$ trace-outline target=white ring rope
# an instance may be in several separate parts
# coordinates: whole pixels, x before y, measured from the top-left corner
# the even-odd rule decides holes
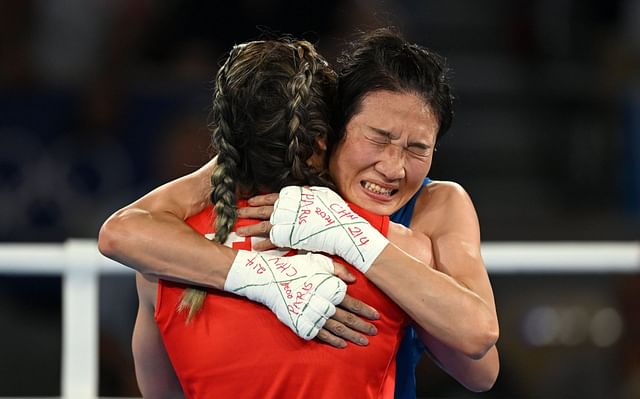
[[[626,242],[487,242],[482,245],[483,258],[490,274],[505,273],[565,273],[636,272],[640,271],[640,242],[630,241]],[[72,239],[62,244],[0,243],[0,274],[39,275],[60,275],[71,267],[70,259],[82,258],[80,264],[76,265],[80,269],[91,269],[103,274],[130,274],[132,270],[101,255],[97,250],[96,240],[86,239]]]

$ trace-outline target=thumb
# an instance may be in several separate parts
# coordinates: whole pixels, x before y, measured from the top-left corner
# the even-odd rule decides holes
[[[353,274],[349,272],[347,268],[343,265],[334,261],[333,263],[334,267],[334,274],[339,278],[344,281],[348,283],[352,283],[355,282],[356,278]]]

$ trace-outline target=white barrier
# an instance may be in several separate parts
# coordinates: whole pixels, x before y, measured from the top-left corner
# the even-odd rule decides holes
[[[98,394],[98,302],[99,274],[131,273],[132,270],[106,258],[98,252],[96,240],[69,240],[63,244],[0,244],[0,274],[31,275],[60,275],[62,279],[62,334],[61,377],[61,397],[65,399],[95,399]]]
[[[640,271],[640,242],[501,242],[482,244],[482,250],[483,258],[490,274],[507,273],[589,273],[636,272]]]
[[[96,399],[98,394],[98,279],[100,274],[114,274],[131,273],[132,270],[104,257],[98,252],[96,241],[71,239],[63,244],[0,244],[0,275],[61,275],[63,280],[62,317],[62,364],[61,387],[62,399]],[[485,243],[482,248],[483,256],[490,274],[540,273],[640,273],[640,242],[577,242],[537,243]]]

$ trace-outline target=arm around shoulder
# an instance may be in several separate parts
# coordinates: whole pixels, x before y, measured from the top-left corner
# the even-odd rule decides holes
[[[214,159],[196,171],[158,187],[132,203],[118,210],[105,221],[100,230],[98,238],[99,249],[105,256],[116,259],[125,253],[123,248],[129,239],[141,235],[138,230],[145,227],[144,219],[150,219],[155,216],[171,216],[176,220],[181,221],[205,208],[208,202],[208,194],[211,189],[209,179],[214,166]]]
[[[418,201],[412,222],[412,227],[427,234],[431,238],[434,260],[437,271],[449,276],[458,284],[465,288],[466,298],[471,300],[462,315],[467,321],[463,324],[468,333],[469,343],[476,348],[471,351],[472,357],[480,358],[496,344],[499,334],[499,327],[492,288],[481,254],[480,226],[475,208],[469,195],[459,184],[452,182],[434,182],[432,187],[428,188]]]
[[[470,197],[460,185],[452,182],[436,182],[419,201],[418,208],[414,218],[414,226],[432,237],[435,262],[437,271],[448,275],[480,301],[463,313],[463,328],[469,332],[465,334],[472,344],[465,353],[461,352],[437,339],[424,330],[419,330],[420,336],[439,366],[470,390],[478,392],[489,390],[496,381],[499,371],[499,357],[496,345],[499,334],[498,322],[492,289],[480,251],[480,228],[476,212]]]
[[[140,272],[173,280],[222,289],[230,266],[235,256],[235,250],[211,242],[196,232],[184,222],[186,218],[199,212],[208,206],[211,188],[210,177],[216,160],[212,160],[196,171],[157,188],[131,204],[119,210],[109,217],[100,230],[98,242],[99,249],[104,255]]]
[[[416,324],[440,341],[471,358],[479,359],[493,347],[498,337],[498,326],[491,286],[480,253],[480,236],[477,218],[469,197],[460,186],[454,183],[434,182],[423,189],[417,202],[410,227],[415,232],[422,233],[430,239],[415,245],[430,245],[435,268],[431,268],[394,245],[388,245],[367,273],[367,277],[386,293],[409,314]]]

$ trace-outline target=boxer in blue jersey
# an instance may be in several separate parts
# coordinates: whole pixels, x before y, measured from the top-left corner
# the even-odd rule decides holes
[[[408,326],[405,331],[401,344],[396,356],[396,374],[395,399],[408,399],[416,397],[416,368],[424,352],[424,345],[420,340],[412,326]],[[430,183],[430,179],[426,177],[420,190],[402,208],[391,215],[391,221],[397,223],[402,224],[409,229],[414,210],[416,201],[423,187]]]

